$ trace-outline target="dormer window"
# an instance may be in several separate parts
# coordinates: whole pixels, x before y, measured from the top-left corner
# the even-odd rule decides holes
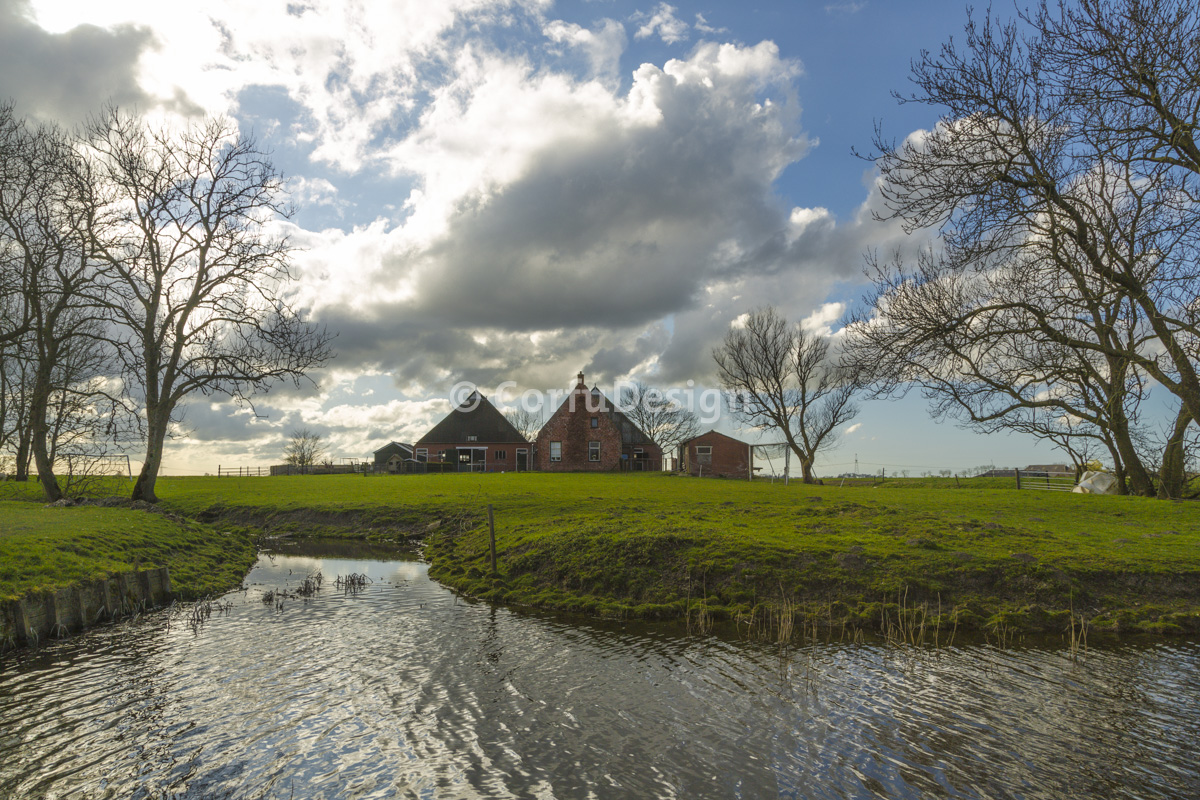
[[[467,435],[466,437],[466,441],[470,442],[474,442],[478,440],[478,436],[476,435]]]

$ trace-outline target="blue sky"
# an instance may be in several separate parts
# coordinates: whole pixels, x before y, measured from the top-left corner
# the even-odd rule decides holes
[[[302,424],[326,434],[335,456],[363,457],[389,440],[415,440],[449,409],[449,388],[466,379],[490,393],[507,380],[521,391],[563,389],[580,369],[603,387],[634,377],[665,387],[714,385],[711,349],[742,313],[767,302],[817,331],[835,334],[841,314],[863,294],[863,253],[917,247],[921,241],[871,217],[879,205],[872,166],[851,151],[869,152],[876,121],[889,137],[902,138],[937,121],[937,109],[897,104],[890,93],[905,90],[910,60],[962,31],[967,7],[958,2],[787,2],[740,4],[519,0],[241,2],[221,0],[192,6],[135,1],[0,0],[0,96],[13,96],[21,113],[74,124],[108,100],[162,119],[226,113],[273,150],[299,210],[284,228],[298,246],[294,298],[314,319],[339,332],[337,358],[311,388],[276,390],[252,412],[208,398],[192,402],[164,463],[166,474],[214,471],[218,465],[277,462],[288,431]],[[1020,438],[980,436],[929,420],[923,401],[869,402],[824,463],[835,473],[858,456],[862,469],[938,469],[1054,460],[1053,452]],[[744,436],[732,419],[716,426]]]

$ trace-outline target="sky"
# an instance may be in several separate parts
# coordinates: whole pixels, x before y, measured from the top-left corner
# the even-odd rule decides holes
[[[810,330],[836,337],[843,318],[865,293],[864,255],[919,247],[923,240],[872,214],[881,208],[869,153],[877,126],[888,139],[902,139],[937,122],[937,108],[898,103],[892,93],[907,91],[910,61],[963,31],[966,4],[936,0],[721,3],[513,0],[245,2],[218,0],[195,4],[110,0],[0,0],[0,98],[11,97],[19,114],[73,125],[109,102],[159,119],[224,114],[273,152],[297,210],[284,227],[297,248],[291,297],[308,317],[337,333],[335,359],[304,386],[279,385],[250,409],[210,396],[189,401],[163,461],[166,476],[280,463],[289,432],[303,426],[325,436],[333,458],[365,458],[389,441],[414,441],[445,415],[464,384],[508,403],[567,389],[580,371],[608,393],[623,379],[697,392],[717,386],[711,351],[744,313],[768,303]],[[900,472],[1058,461],[1053,449],[1022,437],[984,436],[931,420],[922,399],[868,400],[817,469]],[[730,415],[712,413],[703,426],[758,441]]]

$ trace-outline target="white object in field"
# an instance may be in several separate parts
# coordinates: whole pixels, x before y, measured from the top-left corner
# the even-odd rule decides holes
[[[1083,474],[1073,491],[1077,493],[1094,494],[1117,494],[1117,479],[1111,473],[1088,471]]]

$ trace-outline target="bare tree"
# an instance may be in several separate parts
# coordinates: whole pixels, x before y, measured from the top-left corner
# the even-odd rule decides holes
[[[120,298],[110,309],[122,333],[117,341],[132,390],[143,409],[146,438],[144,463],[133,490],[133,498],[153,501],[165,442],[177,405],[189,395],[220,393],[245,403],[283,378],[299,382],[309,370],[325,363],[331,355],[330,334],[304,321],[287,300],[291,248],[272,223],[289,212],[281,200],[281,179],[267,153],[226,119],[210,119],[175,130],[151,127],[144,121],[110,109],[88,124],[87,136],[90,153],[102,180],[115,196],[106,209],[112,233],[92,241]]]
[[[291,430],[289,441],[284,451],[285,463],[291,465],[301,467],[311,467],[318,463],[326,450],[323,436],[306,427]]]
[[[817,454],[835,444],[835,430],[855,417],[859,408],[851,401],[859,387],[855,370],[830,362],[828,340],[806,332],[798,325],[791,324],[774,308],[769,306],[751,311],[742,327],[731,328],[721,346],[713,351],[722,386],[736,398],[731,409],[738,418],[762,430],[777,432],[800,462],[804,483],[815,483],[813,467]]]
[[[938,54],[922,53],[912,69],[917,92],[903,99],[946,109],[936,128],[897,145],[876,136],[885,203],[909,230],[931,227],[939,231],[943,254],[909,273],[900,268],[878,272],[872,312],[854,325],[861,363],[904,362],[892,369],[891,380],[916,379],[937,402],[975,424],[1019,417],[1019,409],[1058,407],[1101,428],[1133,492],[1153,494],[1153,479],[1137,454],[1136,405],[1148,378],[1177,395],[1193,420],[1200,405],[1197,366],[1200,218],[1195,205],[1200,192],[1200,151],[1192,134],[1200,122],[1200,84],[1194,44],[1200,34],[1200,14],[1193,4],[1163,0],[1083,0],[1073,5],[1041,5],[1011,23],[969,20],[963,45],[945,44]],[[920,311],[920,303],[933,301],[941,318]]]
[[[13,115],[11,106],[0,107],[0,271],[7,276],[3,283],[19,287],[20,298],[4,297],[8,311],[18,307],[17,323],[0,334],[6,398],[6,422],[15,417],[16,424],[8,427],[16,441],[17,471],[23,471],[32,455],[46,499],[54,501],[63,495],[55,473],[56,443],[69,433],[96,448],[102,429],[89,425],[92,420],[68,411],[80,409],[104,394],[103,386],[93,380],[103,369],[110,352],[106,339],[105,284],[92,256],[92,235],[96,229],[95,179],[67,136],[52,126],[29,124]],[[21,407],[12,415],[13,402]]]
[[[622,386],[619,408],[653,441],[659,446],[665,455],[675,451],[680,444],[700,434],[700,425],[696,414],[685,407],[667,393],[638,380],[630,386]]]
[[[541,426],[541,417],[536,413],[523,407],[518,407],[504,413],[505,418],[520,434],[525,440],[530,442],[534,441]]]
[[[1096,435],[1108,448],[1123,489],[1127,479],[1134,493],[1154,494],[1153,480],[1136,443],[1139,410],[1146,388],[1143,373],[1135,368],[1131,359],[1103,351],[1145,347],[1149,334],[1126,295],[1086,281],[1061,282],[1052,258],[1041,258],[1035,243],[1020,258],[1007,253],[1001,262],[962,253],[956,242],[948,241],[940,255],[920,253],[917,270],[907,271],[900,262],[875,269],[875,293],[847,327],[846,352],[870,379],[875,396],[898,395],[920,386],[936,418],[953,418],[982,432],[1017,431],[1062,444],[1062,435]],[[1058,422],[1065,418],[1085,423],[1064,427]]]

